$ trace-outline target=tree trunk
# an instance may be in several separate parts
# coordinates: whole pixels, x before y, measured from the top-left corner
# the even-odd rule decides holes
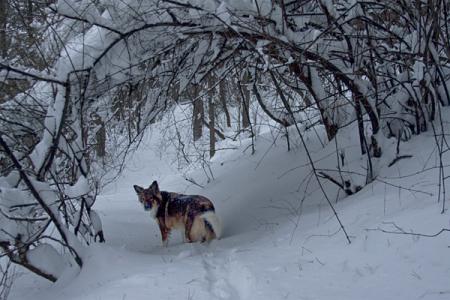
[[[231,127],[231,120],[230,113],[229,113],[226,101],[226,86],[225,79],[222,79],[219,84],[219,94],[220,102],[223,108],[225,115],[226,119],[226,123],[227,127]]]
[[[169,97],[172,101],[177,102],[178,102],[179,98],[179,82],[177,81],[178,82],[173,82],[169,89]]]
[[[296,64],[291,65],[291,69],[298,77],[301,80],[308,90],[312,99],[314,100],[320,112],[322,121],[326,131],[328,140],[331,141],[335,136],[337,134],[338,128],[337,124],[334,124],[333,120],[329,118],[327,111],[326,112],[327,107],[324,107],[323,100],[319,98],[318,92],[314,87],[312,80],[311,71],[312,73],[311,67],[307,67],[307,72],[304,71],[300,65]]]
[[[248,128],[250,125],[249,102],[250,104],[250,92],[248,88],[248,84],[250,80],[250,76],[248,72],[245,72],[242,81],[239,82],[239,88],[241,89],[242,93],[242,123],[242,128]]]
[[[210,147],[209,153],[210,151],[210,158],[212,158],[215,154],[216,133],[215,126],[215,90],[214,83],[213,79],[214,79],[212,75],[209,75],[208,80],[208,102],[209,124]]]
[[[34,11],[33,6],[33,1],[31,0],[27,0],[27,13],[26,20],[28,23],[28,25],[32,24],[33,20],[33,15]]]
[[[362,111],[360,101],[360,97],[357,95],[353,95],[353,97],[355,104],[355,109],[357,120],[359,136],[360,142],[361,154],[366,154],[366,150],[367,144],[365,139],[364,126]]]
[[[196,85],[192,86],[193,96],[193,137],[194,141],[198,140],[202,137],[203,133],[203,124],[202,120],[204,119],[204,110],[203,101],[202,99],[198,97],[199,93],[200,86]]]
[[[96,148],[95,146],[97,157],[101,158],[105,157],[106,153],[106,132],[104,124],[104,123],[99,116],[94,122],[96,125],[100,127],[96,133]]]
[[[8,8],[8,1],[6,0],[1,0],[0,3],[0,56],[4,58],[6,58],[8,47],[8,45],[6,31]]]

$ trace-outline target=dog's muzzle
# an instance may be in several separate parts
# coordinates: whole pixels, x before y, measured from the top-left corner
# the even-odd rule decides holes
[[[152,207],[151,203],[146,202],[142,205],[144,206],[144,210],[146,210],[147,211],[152,209]]]

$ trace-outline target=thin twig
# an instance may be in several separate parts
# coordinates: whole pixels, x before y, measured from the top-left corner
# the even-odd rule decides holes
[[[424,237],[436,237],[445,232],[450,232],[450,229],[444,228],[439,231],[439,232],[432,234],[425,234],[421,233],[407,232],[402,230],[396,231],[391,231],[383,229],[379,227],[375,228],[369,228],[364,230],[369,231],[379,231],[384,233],[402,235],[408,235]]]

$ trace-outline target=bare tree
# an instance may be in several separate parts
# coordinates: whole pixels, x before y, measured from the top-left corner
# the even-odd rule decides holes
[[[199,96],[199,92],[200,86],[195,84],[192,88],[193,106],[193,137],[194,141],[196,141],[200,139],[203,135],[203,130],[204,110],[204,105],[202,97]]]
[[[215,89],[214,78],[212,74],[211,73],[208,77],[208,103],[209,131],[210,149],[209,153],[211,158],[215,155],[216,149],[215,145],[216,143],[216,132],[215,125],[216,127],[215,116],[215,104],[216,98],[215,100],[216,94]]]
[[[219,83],[219,95],[220,103],[222,106],[223,111],[225,115],[226,121],[226,125],[227,127],[231,127],[231,119],[230,114],[228,109],[227,98],[226,81],[225,79],[221,79]]]
[[[250,125],[250,91],[249,87],[250,81],[250,76],[248,71],[244,72],[242,76],[243,76],[242,80],[238,80],[239,88],[241,91],[241,103],[242,107],[241,111],[242,115],[242,128],[248,128]]]
[[[0,53],[1,57],[5,58],[7,55],[8,45],[6,29],[7,27],[8,4],[8,1],[4,0],[6,1],[1,1],[0,6]]]

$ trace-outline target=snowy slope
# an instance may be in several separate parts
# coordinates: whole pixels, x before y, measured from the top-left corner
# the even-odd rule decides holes
[[[285,141],[279,139],[273,144],[270,134],[263,134],[257,138],[257,152],[253,157],[247,147],[251,140],[245,140],[238,150],[219,152],[211,164],[215,179],[208,184],[199,169],[188,174],[206,187],[202,189],[183,179],[174,168],[156,154],[157,139],[152,139],[131,158],[123,175],[113,186],[109,186],[98,199],[96,207],[102,217],[107,244],[90,246],[84,255],[85,267],[78,273],[74,270],[67,270],[65,276],[52,285],[29,274],[19,276],[10,299],[332,299],[450,299],[450,234],[446,232],[434,238],[384,233],[376,229],[434,234],[442,228],[450,228],[448,213],[440,214],[441,204],[437,203],[437,168],[411,175],[417,171],[433,167],[436,162],[432,136],[421,136],[402,146],[402,153],[414,155],[411,159],[400,160],[391,168],[383,168],[378,181],[373,182],[355,195],[344,198],[341,194],[336,195],[335,186],[325,182],[325,187],[352,241],[349,245],[310,172],[304,149],[298,146],[290,152],[286,151]],[[167,248],[162,247],[157,225],[139,205],[132,184],[148,185],[156,179],[163,190],[204,195],[212,199],[224,224],[224,238],[207,245],[181,243],[181,235],[174,231]],[[314,158],[321,167],[335,167],[334,144],[323,149],[312,133],[306,138]],[[349,164],[357,165],[361,163],[359,156],[352,155],[359,150],[350,137],[339,141],[346,150],[346,156],[353,159]]]

